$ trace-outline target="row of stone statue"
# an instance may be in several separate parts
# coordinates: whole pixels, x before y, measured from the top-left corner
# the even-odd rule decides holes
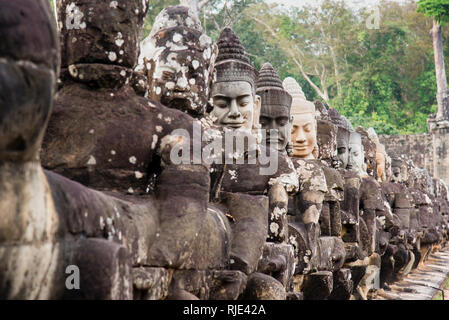
[[[57,27],[46,0],[0,1],[0,156],[0,298],[14,299],[368,299],[422,263],[431,250],[437,250],[448,239],[449,193],[446,185],[412,163],[386,153],[373,130],[354,129],[345,117],[317,102],[308,102],[296,80],[288,78],[282,82],[269,62],[258,72],[252,65],[240,41],[230,28],[223,28],[216,45],[203,31],[197,16],[187,7],[171,5],[158,14],[149,36],[140,45],[139,40],[149,0],[107,1],[82,0],[58,1]],[[67,266],[79,268],[80,288],[67,287]]]

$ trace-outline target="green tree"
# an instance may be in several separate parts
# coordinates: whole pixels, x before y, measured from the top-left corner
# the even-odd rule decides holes
[[[433,18],[433,26],[431,31],[433,43],[436,79],[437,87],[437,101],[438,105],[437,112],[437,119],[442,118],[449,118],[449,93],[447,87],[447,82],[444,59],[442,32],[442,25],[447,22],[449,22],[449,0],[420,0],[418,3],[418,12],[421,12]]]

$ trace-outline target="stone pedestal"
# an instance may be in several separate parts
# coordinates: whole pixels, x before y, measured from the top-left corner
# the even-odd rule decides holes
[[[433,140],[433,156],[434,176],[443,180],[447,184],[449,184],[449,120],[445,119],[441,120],[429,119],[428,122],[429,127],[429,131],[432,136]]]

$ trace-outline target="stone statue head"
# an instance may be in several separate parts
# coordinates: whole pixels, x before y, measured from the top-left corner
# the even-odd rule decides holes
[[[362,135],[354,131],[350,133],[349,146],[349,153],[347,169],[358,173],[362,175],[366,175],[365,164],[364,159],[365,157],[364,152],[364,148],[362,142]]]
[[[385,148],[385,146],[381,144],[378,137],[376,132],[375,131],[371,126],[367,131],[369,138],[375,143],[376,149],[376,161],[377,179],[383,182],[387,180],[387,172],[386,174],[387,166],[387,156]]]
[[[326,161],[331,167],[332,161],[336,158],[337,154],[337,135],[338,127],[329,121],[320,119],[321,120],[317,120],[317,140],[318,148],[319,152],[318,159]]]
[[[291,123],[290,110],[292,101],[292,97],[284,90],[282,83],[278,75],[270,63],[265,63],[262,67],[259,73],[259,78],[257,84],[256,94],[261,97],[261,108],[259,121],[261,126],[265,131],[264,139],[266,144],[281,152],[285,152],[287,145],[290,140],[291,128]],[[277,137],[273,137],[270,135],[272,130],[277,132]]]
[[[59,68],[59,45],[56,29],[48,1],[42,0],[30,1],[19,0],[15,1],[0,1],[0,37],[1,41],[0,50],[0,162],[7,161],[19,162],[37,160],[39,151],[47,122],[51,112],[52,101],[55,91]]]
[[[328,111],[328,115],[330,118],[331,122],[338,126],[344,127],[346,130],[351,131],[349,132],[355,131],[352,125],[348,119],[344,116],[339,114],[339,113],[336,109],[330,108]]]
[[[392,157],[391,160],[391,170],[392,172],[391,181],[397,183],[402,183],[404,180],[402,174],[404,165],[404,161],[398,157]]]
[[[378,144],[380,145],[377,145],[376,154],[377,172],[377,176],[379,180],[383,182],[386,181],[386,155],[385,148],[382,144]]]
[[[203,31],[197,17],[192,10],[184,6],[169,6],[162,10],[156,18],[150,35],[142,43],[142,50],[139,60],[139,68],[147,74],[149,83],[149,96],[165,105],[188,113],[194,117],[202,116],[206,109],[209,92],[209,87],[213,73],[214,64],[217,54],[217,47]]]
[[[62,0],[58,2],[58,20],[61,39],[61,49],[62,67],[65,68],[75,64],[98,64],[117,65],[133,69],[137,63],[139,52],[139,39],[148,7],[148,0],[108,1],[84,0]]]
[[[300,158],[309,159],[315,158],[313,153],[317,146],[317,123],[315,115],[315,107],[314,103],[307,101],[301,88],[295,79],[288,77],[283,82],[284,89],[293,97],[292,101],[291,114],[293,118],[292,125],[291,137],[293,145],[293,156]]]
[[[215,66],[214,75],[210,96],[212,100],[213,108],[210,114],[217,125],[233,129],[241,129],[249,131],[259,128],[259,120],[261,100],[256,93],[256,81],[258,74],[250,62],[239,39],[231,29],[227,27],[222,30],[217,43],[219,51]]]
[[[364,159],[366,166],[366,173],[370,176],[375,177],[373,178],[377,179],[377,174],[376,151],[376,145],[374,141],[370,138],[368,132],[363,127],[359,126],[355,131],[361,134],[363,148],[364,150]]]
[[[348,164],[349,158],[349,149],[350,131],[345,128],[346,127],[341,126],[337,126],[337,160],[338,158],[340,168],[346,168]]]

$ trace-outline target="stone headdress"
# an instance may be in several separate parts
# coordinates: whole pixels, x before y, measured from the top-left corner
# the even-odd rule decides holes
[[[291,115],[293,116],[301,114],[310,113],[315,116],[315,104],[309,101],[307,101],[305,96],[300,86],[295,79],[291,78],[292,77],[287,77],[283,82],[283,86],[286,91],[292,96],[292,100]]]
[[[255,92],[258,75],[257,70],[252,66],[248,57],[240,41],[231,28],[227,27],[222,30],[222,31],[217,42],[219,52],[216,61],[215,68],[216,76],[214,82],[224,82],[245,81],[251,84],[251,85]]]
[[[290,113],[292,98],[290,94],[283,89],[282,83],[278,75],[270,63],[265,63],[262,67],[259,73],[259,78],[257,82],[257,87],[256,92],[261,98],[261,102],[262,106],[267,105],[282,107],[286,107]]]

